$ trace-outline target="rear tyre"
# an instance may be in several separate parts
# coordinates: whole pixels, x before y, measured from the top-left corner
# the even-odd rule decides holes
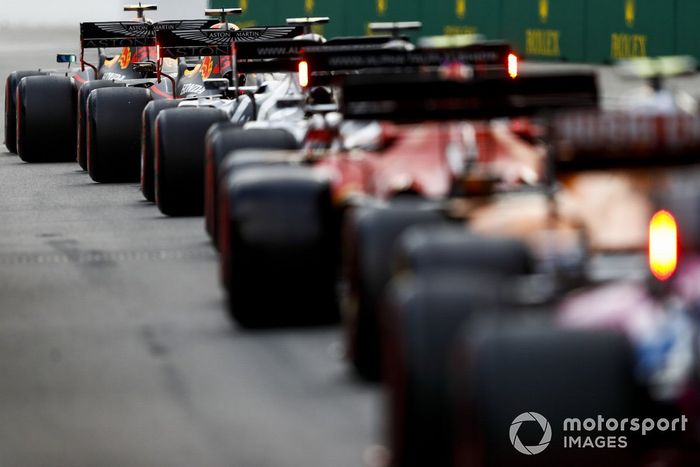
[[[215,123],[226,121],[226,115],[221,110],[210,108],[178,108],[163,110],[156,119],[156,201],[161,213],[170,216],[200,216],[204,214],[204,145],[206,132]]]
[[[142,118],[141,155],[141,190],[145,199],[151,202],[156,202],[155,185],[155,121],[159,113],[163,110],[177,107],[182,100],[159,99],[149,102],[145,107]]]
[[[76,143],[76,102],[75,89],[70,78],[58,76],[30,76],[21,80],[17,89],[17,123],[17,148],[20,158],[26,162],[67,162],[75,159]]]
[[[498,273],[508,275],[518,275],[529,274],[534,271],[534,260],[527,245],[517,239],[486,237],[469,232],[464,225],[429,225],[412,227],[401,236],[396,249],[396,262],[398,267],[409,271],[414,274],[422,274],[447,271],[453,272]]]
[[[487,330],[476,329],[457,340],[455,365],[451,377],[454,392],[452,398],[457,437],[455,445],[458,466],[473,465],[477,458],[483,466],[570,466],[581,467],[594,465],[637,466],[643,464],[639,456],[641,439],[633,433],[618,433],[629,439],[627,449],[567,449],[557,428],[565,426],[564,419],[608,419],[643,418],[650,415],[646,392],[636,383],[633,348],[623,335],[610,331],[566,331],[542,324],[513,324]],[[507,433],[517,416],[531,411],[543,415],[553,430],[553,436],[545,451],[536,458],[518,452]],[[535,424],[537,436],[528,442],[525,422],[517,433],[523,437],[523,445],[537,446],[545,431]],[[603,428],[602,432],[571,432],[571,436],[596,439],[614,434]]]
[[[398,200],[387,206],[365,206],[358,208],[350,214],[345,234],[348,247],[344,260],[345,264],[344,272],[348,288],[343,311],[346,324],[346,342],[350,360],[358,374],[367,380],[378,380],[380,376],[381,360],[380,355],[379,310],[385,287],[390,281],[392,272],[394,247],[401,233],[413,226],[425,224],[437,224],[446,222],[446,218],[436,205],[420,200]]]
[[[459,331],[472,317],[484,315],[492,319],[495,312],[506,309],[512,278],[532,272],[532,260],[528,247],[516,240],[481,237],[467,232],[463,226],[446,226],[425,225],[413,227],[403,234],[397,244],[396,255],[399,268],[411,273],[402,275],[390,285],[386,308],[380,320],[382,327],[383,361],[390,402],[389,423],[392,451],[396,453],[397,465],[406,466],[430,465],[430,459],[436,465],[450,465],[451,413],[446,402],[448,398],[447,375],[455,340]]]
[[[404,467],[421,467],[429,465],[453,465],[450,461],[452,453],[450,443],[454,436],[450,428],[452,416],[448,402],[448,371],[454,344],[462,328],[479,315],[492,316],[501,308],[497,277],[456,274],[435,273],[418,276],[406,276],[392,282],[387,291],[387,303],[382,315],[383,375],[387,390],[387,417],[388,439],[392,455],[393,465]]]
[[[87,137],[87,101],[90,94],[93,90],[106,87],[124,87],[124,84],[112,81],[102,80],[87,81],[79,87],[78,94],[77,141],[77,162],[84,171],[88,169],[87,160],[88,156]]]
[[[140,178],[140,145],[141,113],[151,97],[147,89],[132,87],[107,88],[95,89],[89,94],[87,105],[88,172],[93,180],[101,183],[138,182]]]
[[[220,253],[222,282],[228,293],[230,314],[235,321],[244,327],[260,327],[298,325],[318,325],[336,322],[338,318],[337,297],[336,289],[339,251],[339,213],[332,202],[330,182],[308,167],[279,166],[259,167],[254,166],[231,173],[221,185],[220,216]]]
[[[244,149],[296,149],[300,146],[291,133],[283,129],[252,129],[244,130],[238,125],[229,123],[212,126],[206,138],[205,159],[205,212],[206,230],[217,244],[216,236],[218,227],[217,211],[218,195],[218,182],[224,174],[220,173],[219,169],[225,157],[233,151]]]
[[[5,87],[5,110],[4,121],[5,125],[4,130],[5,145],[9,152],[17,154],[17,140],[16,142],[17,120],[16,116],[17,109],[16,90],[22,78],[30,76],[44,75],[45,73],[38,71],[14,71],[7,77]]]

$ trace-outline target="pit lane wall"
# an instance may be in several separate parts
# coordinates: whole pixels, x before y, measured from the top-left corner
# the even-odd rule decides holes
[[[525,58],[564,61],[606,63],[630,57],[687,54],[700,58],[700,0],[239,0],[245,14],[232,20],[244,25],[279,24],[287,17],[307,15],[330,16],[332,21],[317,31],[329,36],[364,34],[367,30],[367,24],[374,21],[421,20],[424,24],[422,35],[480,33],[489,38],[503,38],[509,40]],[[208,0],[212,7],[231,6],[231,0]]]

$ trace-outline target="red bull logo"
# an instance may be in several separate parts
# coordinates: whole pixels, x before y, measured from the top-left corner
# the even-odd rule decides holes
[[[131,62],[131,49],[128,47],[124,47],[120,55],[119,60],[119,64],[122,69],[126,69],[129,65]]]
[[[212,72],[213,68],[213,62],[211,57],[208,56],[203,59],[200,71],[203,79],[208,79],[210,76]]]

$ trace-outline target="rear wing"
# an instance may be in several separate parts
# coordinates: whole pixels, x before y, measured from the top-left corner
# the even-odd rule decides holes
[[[553,162],[555,170],[563,172],[658,166],[668,166],[700,163],[700,116],[681,113],[652,115],[617,112],[598,113],[590,112],[562,114],[552,121],[550,134],[553,142]]]
[[[80,24],[81,49],[96,48],[144,47],[156,45],[156,32],[160,30],[198,29],[211,27],[219,22],[214,19],[198,19],[194,20],[176,20],[162,21],[155,23],[149,23],[138,21],[101,22],[86,22]]]
[[[325,46],[305,51],[304,58],[308,63],[311,71],[338,71],[374,68],[407,68],[430,67],[438,66],[450,62],[458,62],[476,67],[483,66],[498,66],[506,68],[509,55],[514,52],[508,43],[496,41],[479,43],[457,48],[440,48],[405,50],[400,50],[377,47],[377,43],[366,42],[367,47],[363,48],[359,42],[356,47],[347,48],[342,44],[336,47],[331,41]]]
[[[429,120],[478,119],[525,116],[569,108],[598,108],[598,89],[595,73],[576,73],[534,76],[525,76],[515,80],[507,78],[486,78],[463,81],[447,80],[432,72],[432,74],[346,75],[342,85],[341,111],[347,119],[359,119],[363,120],[378,119],[400,122],[413,122]]]
[[[268,27],[258,27],[241,29],[236,31],[220,29],[189,29],[159,30],[156,34],[156,41],[160,49],[161,56],[172,58],[202,56],[224,56],[233,55],[232,44],[236,42],[236,47],[240,48],[241,44],[252,41],[283,39],[290,39],[303,33],[303,28],[294,26],[272,26]]]
[[[80,24],[80,40],[81,46],[80,61],[83,71],[87,65],[97,71],[97,67],[84,60],[84,49],[95,48],[147,47],[156,46],[156,35],[158,31],[173,31],[181,29],[209,28],[219,21],[211,19],[198,19],[194,20],[174,20],[151,23],[139,21],[104,22],[86,22]],[[138,8],[149,8],[148,4],[144,6],[139,5]]]
[[[155,33],[152,24],[139,21],[123,21],[119,22],[93,22],[80,24],[80,33],[81,49],[94,48],[131,47],[143,47],[155,45]]]

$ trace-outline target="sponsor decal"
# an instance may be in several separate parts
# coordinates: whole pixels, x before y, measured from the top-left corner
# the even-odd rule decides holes
[[[643,57],[647,57],[647,50],[648,38],[646,35],[638,34],[612,33],[610,42],[611,46],[610,54],[613,59],[623,59]]]
[[[182,86],[181,92],[183,95],[200,94],[204,92],[205,91],[205,87],[201,85],[194,83],[187,83]]]
[[[498,63],[502,57],[497,51],[482,50],[481,51],[465,52],[456,51],[445,54],[446,53],[423,51],[421,53],[409,54],[395,54],[389,53],[378,55],[365,55],[361,54],[351,55],[341,55],[331,56],[327,58],[328,65],[337,69],[341,69],[344,67],[352,68],[386,66],[418,66],[438,64],[448,61],[455,61],[467,64],[483,62],[490,63]]]
[[[131,36],[140,37],[152,37],[154,29],[147,23],[138,23],[119,22],[115,23],[94,23],[99,29],[108,33],[118,36],[127,37]]]
[[[122,69],[126,69],[129,65],[131,62],[131,49],[128,47],[123,47],[118,62],[120,66]]]
[[[558,57],[561,55],[560,42],[561,33],[559,30],[547,29],[527,29],[525,32],[525,46],[526,54],[531,55],[554,57]]]
[[[203,59],[200,71],[201,73],[202,79],[208,79],[210,76],[212,72],[213,68],[213,62],[212,57],[207,56]]]
[[[111,72],[107,72],[103,74],[103,79],[106,80],[122,81],[126,79],[125,76],[118,73]]]

